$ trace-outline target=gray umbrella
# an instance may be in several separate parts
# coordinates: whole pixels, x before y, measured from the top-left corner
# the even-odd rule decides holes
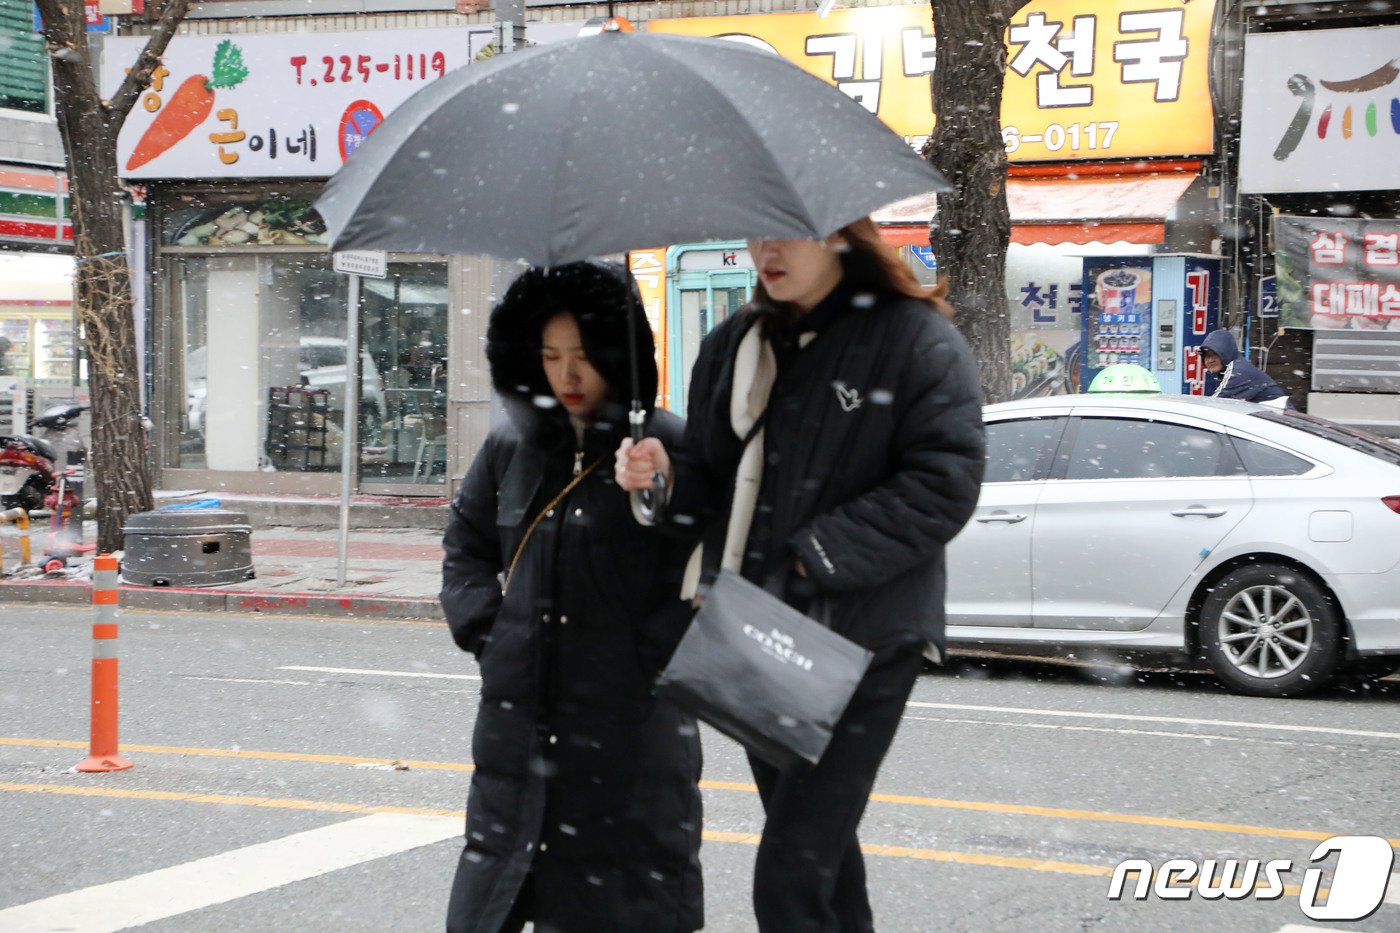
[[[315,205],[330,231],[333,249],[482,254],[552,266],[639,247],[742,238],[820,238],[890,202],[949,187],[943,176],[857,102],[776,55],[727,41],[606,30],[596,35],[515,52],[459,69],[426,87],[392,113],[331,180]],[[631,341],[633,438],[641,439],[644,416],[637,390],[635,341]],[[633,498],[639,520],[655,519],[652,495]]]
[[[607,31],[599,34],[515,52],[460,69],[431,84],[395,111],[331,180],[316,204],[339,251],[357,249],[484,254],[550,266],[639,247],[742,238],[819,238],[887,203],[949,186],[944,178],[857,102],[778,56],[725,40]]]

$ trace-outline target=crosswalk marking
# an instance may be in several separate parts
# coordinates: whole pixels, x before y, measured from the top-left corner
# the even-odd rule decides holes
[[[45,933],[69,928],[90,933],[109,933],[215,905],[462,835],[464,822],[458,817],[379,813],[354,819],[120,880],[50,897],[0,911],[0,928],[10,933]]]

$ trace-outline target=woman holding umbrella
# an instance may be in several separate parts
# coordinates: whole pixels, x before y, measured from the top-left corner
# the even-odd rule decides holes
[[[687,584],[713,577],[721,567],[737,572],[876,654],[817,765],[781,771],[749,754],[767,817],[755,867],[753,904],[762,931],[871,931],[874,925],[856,831],[880,763],[889,748],[929,644],[942,650],[944,620],[944,547],[970,517],[978,498],[985,456],[978,379],[971,353],[952,323],[944,288],[923,288],[883,243],[867,217],[822,240],[749,240],[749,250],[761,278],[753,303],[722,323],[703,341],[690,381],[690,404],[683,448],[656,437],[621,443],[614,462],[617,485],[632,491],[652,488],[655,473],[667,479],[670,523],[703,530],[703,559],[691,568]],[[761,455],[743,456],[745,436]]]
[[[478,658],[483,682],[472,744],[473,772],[467,811],[466,843],[451,892],[448,931],[519,931],[528,920],[540,931],[692,931],[704,925],[698,853],[701,827],[699,738],[694,721],[651,694],[651,686],[685,627],[689,612],[678,596],[683,556],[660,530],[639,529],[608,468],[620,438],[627,434],[628,331],[640,346],[641,398],[654,399],[657,379],[652,340],[635,286],[624,267],[600,262],[581,262],[522,274],[492,314],[486,344],[492,379],[510,417],[491,431],[455,498],[446,535],[442,603],[455,643]],[[647,405],[646,433],[669,448],[681,440],[681,419]]]

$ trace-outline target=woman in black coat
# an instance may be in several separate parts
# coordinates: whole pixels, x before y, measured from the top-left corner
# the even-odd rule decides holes
[[[622,443],[615,459],[616,481],[626,489],[650,488],[655,472],[669,478],[669,513],[678,526],[704,528],[703,558],[694,564],[684,592],[729,568],[873,652],[874,658],[817,766],[781,771],[749,755],[767,817],[755,867],[754,904],[760,930],[776,933],[874,930],[856,829],[880,764],[893,738],[927,649],[943,650],[945,547],[975,510],[983,470],[984,444],[977,371],[969,349],[951,322],[943,290],[923,288],[882,242],[866,218],[821,241],[749,241],[749,249],[762,280],[751,306],[717,326],[702,344],[692,373],[684,445],[678,452],[661,438]],[[764,419],[746,450],[742,441]]]
[[[698,853],[701,828],[699,736],[693,720],[652,695],[651,687],[688,621],[688,608],[678,597],[680,563],[675,543],[633,521],[627,495],[612,480],[611,457],[627,430],[627,305],[633,306],[648,434],[669,446],[679,442],[683,423],[669,412],[649,410],[658,383],[651,334],[630,276],[620,265],[592,262],[525,272],[492,314],[486,345],[492,379],[510,418],[492,429],[454,501],[446,537],[442,604],[455,642],[479,660],[483,688],[472,742],[473,774],[467,808],[466,843],[452,888],[448,931],[519,931],[527,920],[542,931],[692,931],[704,925]]]

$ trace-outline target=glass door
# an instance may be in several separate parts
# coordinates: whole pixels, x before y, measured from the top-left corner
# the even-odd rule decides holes
[[[445,262],[390,262],[385,280],[362,280],[361,419],[361,489],[372,493],[439,494],[446,480],[447,428],[448,267]]]
[[[701,341],[716,325],[741,309],[751,296],[756,277],[752,269],[727,269],[683,272],[674,280],[672,300],[667,303],[672,315],[667,327],[670,335],[670,394],[673,410],[684,414],[687,399],[686,390]]]

